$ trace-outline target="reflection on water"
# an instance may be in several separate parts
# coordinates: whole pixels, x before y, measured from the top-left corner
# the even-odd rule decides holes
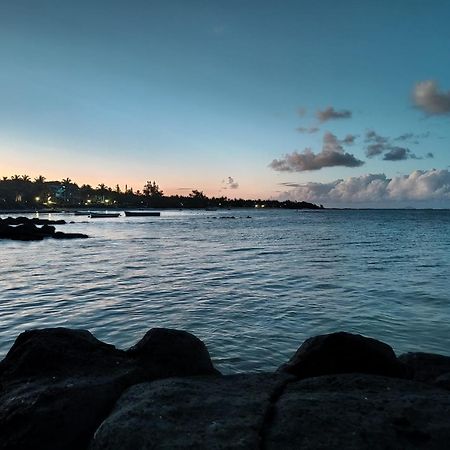
[[[0,356],[4,356],[19,332],[29,328],[56,326],[88,328],[99,338],[123,348],[130,346],[152,327],[174,327],[193,332],[206,343],[218,368],[226,372],[253,370],[272,370],[288,358],[304,339],[312,335],[339,330],[358,332],[376,337],[393,345],[396,351],[421,350],[450,354],[448,339],[450,335],[450,301],[447,284],[450,273],[450,211],[244,211],[189,212],[167,211],[158,218],[149,217],[90,220],[83,217],[58,215],[57,217],[77,221],[56,229],[90,234],[89,240],[28,242],[0,241],[0,302]],[[235,220],[216,220],[217,216],[234,215]]]

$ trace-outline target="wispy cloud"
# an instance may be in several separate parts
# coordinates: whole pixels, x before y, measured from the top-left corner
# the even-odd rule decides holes
[[[307,201],[326,204],[339,204],[378,203],[426,201],[450,202],[450,170],[438,170],[434,169],[426,171],[418,170],[408,175],[389,178],[384,174],[370,174],[338,180],[328,183],[308,183],[297,186],[281,195],[281,198]]]
[[[427,132],[416,134],[411,132],[405,133],[401,135],[394,138],[393,139],[394,141],[398,141],[407,142],[415,144],[419,144],[419,140],[421,140],[429,137],[431,133],[427,131]]]
[[[295,151],[279,159],[274,159],[268,166],[277,171],[297,172],[306,171],[319,170],[325,167],[341,166],[350,167],[359,167],[365,163],[358,159],[352,154],[346,152],[337,138],[334,134],[327,132],[323,138],[323,144],[321,152],[315,153],[309,148],[304,149],[301,153]]]
[[[237,189],[239,188],[239,184],[237,183],[233,177],[227,177],[227,179],[226,180],[222,180],[222,189]]]
[[[281,182],[277,185],[288,187],[293,187],[293,188],[302,186],[301,184],[294,182]]]
[[[351,118],[352,114],[353,113],[349,110],[335,110],[334,107],[330,106],[326,108],[327,109],[317,111],[316,116],[319,122],[323,123],[330,120],[341,119],[346,119]]]
[[[439,86],[434,80],[426,80],[416,84],[413,91],[413,98],[415,105],[429,115],[441,115],[450,114],[450,92],[439,91]]]
[[[310,134],[315,133],[320,130],[318,129],[320,128],[312,126],[314,127],[298,127],[297,130],[298,131],[301,133],[306,133]]]
[[[397,161],[409,159],[422,159],[410,150],[409,148],[397,145],[393,143],[394,141],[409,142],[415,144],[420,142],[416,139],[428,137],[429,133],[418,134],[410,133],[405,133],[397,137],[391,139],[391,138],[379,135],[373,130],[367,131],[365,136],[366,150],[366,155],[369,159],[379,155],[383,155],[383,160],[388,161]],[[428,153],[426,157],[433,157],[432,153]]]

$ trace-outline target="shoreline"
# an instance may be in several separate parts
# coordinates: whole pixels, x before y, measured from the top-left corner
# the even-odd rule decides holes
[[[124,351],[98,340],[89,331],[55,328],[29,331],[21,333],[0,365],[0,449],[78,449],[211,448],[387,448],[445,448],[450,435],[446,412],[450,407],[450,357],[427,353],[408,353],[397,357],[389,345],[364,336],[341,332],[318,336],[306,340],[292,357],[275,372],[222,375],[217,371],[203,342],[188,332],[161,328],[152,329],[130,349]]]

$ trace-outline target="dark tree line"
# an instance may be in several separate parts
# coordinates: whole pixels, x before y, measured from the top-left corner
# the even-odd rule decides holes
[[[257,207],[299,209],[318,209],[323,207],[311,203],[290,201],[231,199],[227,197],[207,197],[202,191],[194,190],[187,196],[174,195],[166,196],[155,181],[148,181],[142,189],[134,191],[126,186],[123,191],[118,184],[113,188],[109,187],[102,183],[94,187],[88,184],[84,184],[80,186],[69,178],[58,181],[48,181],[42,176],[37,177],[33,180],[27,175],[14,175],[10,177],[3,177],[0,181],[0,209],[20,208],[39,208],[46,207],[50,208],[67,207],[77,208],[84,207],[93,207],[142,208],[146,207],[159,208],[198,208]]]

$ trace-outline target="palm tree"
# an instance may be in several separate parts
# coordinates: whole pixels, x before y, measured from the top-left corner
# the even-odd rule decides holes
[[[26,181],[25,182],[31,181],[31,180],[30,176],[26,175],[24,175],[21,177],[22,181]]]
[[[18,175],[14,175],[10,178],[12,179],[10,180],[17,181],[21,180],[21,177]]]
[[[98,183],[98,189],[101,196],[101,200],[104,204],[105,200],[105,194],[107,191],[107,187],[104,183],[100,183],[99,185]]]
[[[43,184],[46,179],[44,176],[40,175],[34,179],[35,183],[42,184]]]

